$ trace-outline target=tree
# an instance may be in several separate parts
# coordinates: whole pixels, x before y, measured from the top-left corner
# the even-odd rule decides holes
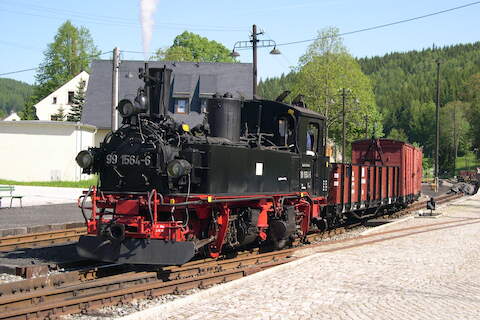
[[[21,120],[38,120],[38,118],[36,114],[36,109],[33,103],[33,101],[34,100],[30,99],[26,102],[24,109],[19,113]]]
[[[327,27],[317,32],[317,39],[313,43],[308,46],[306,53],[299,58],[300,65],[304,65],[312,61],[313,57],[324,56],[331,56],[334,60],[337,55],[348,54],[348,50],[343,43],[343,39],[339,35],[339,29],[336,27]]]
[[[3,112],[6,116],[13,112],[17,112],[23,109],[26,101],[32,93],[33,89],[31,85],[23,82],[11,79],[5,78],[0,78],[0,113]]]
[[[339,31],[335,28],[327,28],[318,33],[318,39],[308,47],[306,54],[300,58],[292,97],[298,94],[303,94],[308,107],[322,114],[328,118],[327,126],[328,130],[328,136],[334,139],[338,144],[341,142],[343,113],[341,93],[343,88],[347,88],[346,107],[346,141],[350,142],[365,135],[365,118],[368,117],[371,133],[378,137],[382,136],[381,115],[377,110],[372,86],[368,77],[363,74],[358,63],[347,51],[338,35]]]
[[[94,44],[93,40],[88,29],[84,27],[76,27],[68,20],[59,27],[53,42],[49,44],[44,54],[44,59],[39,68],[35,77],[36,82],[33,94],[27,102],[25,107],[31,108],[35,104],[82,71],[89,71],[89,65],[93,58],[97,58],[100,53]],[[31,115],[31,110],[27,113]]]
[[[86,82],[84,81],[80,81],[76,91],[75,92],[73,99],[73,101],[70,112],[67,116],[67,121],[80,122],[82,113],[85,102],[85,98],[86,94],[85,90]]]
[[[190,49],[185,47],[181,47],[177,46],[179,47],[171,47],[165,50],[162,49],[158,49],[154,58],[156,60],[174,61],[185,62],[195,61],[195,60],[192,53]]]
[[[457,155],[464,155],[471,147],[470,126],[467,119],[467,115],[469,104],[459,101],[452,101],[441,108],[440,117],[440,154],[439,152],[440,157],[439,161],[442,172],[448,171],[447,172],[453,175],[454,173],[456,159]]]
[[[291,91],[294,85],[297,80],[297,73],[293,71],[286,75],[282,74],[279,78],[268,78],[265,80],[260,80],[258,86],[258,92],[260,96],[266,99],[274,100],[283,92],[287,90]]]
[[[167,49],[158,49],[155,56],[150,59],[157,60],[180,61],[203,62],[235,62],[234,58],[230,56],[230,50],[220,43],[190,32],[185,31],[181,34],[176,36],[173,42],[173,45]]]
[[[401,129],[393,128],[390,132],[387,138],[390,139],[406,142],[408,142],[408,138],[406,134],[403,129]]]
[[[64,120],[66,116],[64,108],[61,106],[60,106],[56,114],[51,115],[51,120],[54,121],[62,121]]]
[[[477,120],[480,119],[480,73],[476,73],[471,76],[465,84],[464,95],[464,99],[471,102],[467,112],[467,117],[470,124],[471,130],[471,139],[472,145],[476,148],[480,148],[480,121]]]
[[[405,107],[403,118],[404,117],[408,120],[407,125],[403,127],[407,134],[409,142],[415,142],[420,144],[427,155],[433,156],[435,141],[435,103],[431,102],[423,103],[417,100],[413,100],[406,109]],[[403,122],[398,119],[399,124]]]

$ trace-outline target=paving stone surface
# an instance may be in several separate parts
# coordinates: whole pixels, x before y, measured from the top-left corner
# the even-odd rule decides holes
[[[20,208],[17,207],[13,208],[4,208],[0,209],[0,229],[26,228],[37,226],[41,226],[55,224],[61,224],[77,222],[83,222],[85,221],[76,203],[71,203],[69,204],[41,205],[42,206],[31,206]],[[28,231],[27,228],[24,232],[16,232],[19,233],[24,233]]]
[[[123,319],[349,319],[480,319],[480,194],[441,209],[444,215],[437,219],[409,219],[380,231],[443,222],[452,222],[447,225],[437,226],[438,230],[414,234],[358,247],[327,253],[317,253],[291,263],[273,268],[236,281],[211,288],[190,296],[130,315]]]

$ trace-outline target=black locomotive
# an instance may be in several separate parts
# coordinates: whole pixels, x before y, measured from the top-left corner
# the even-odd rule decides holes
[[[304,238],[309,231],[326,228],[342,221],[346,212],[355,210],[351,202],[349,207],[328,202],[329,194],[334,188],[329,158],[325,156],[324,134],[325,118],[303,106],[301,102],[291,105],[278,101],[233,99],[228,93],[209,99],[203,123],[191,128],[187,124],[175,122],[167,113],[172,71],[166,68],[145,68],[138,73],[145,82],[144,88],[140,88],[134,101],[122,100],[117,107],[123,119],[121,128],[107,136],[99,148],[93,148],[80,152],[76,159],[84,173],[99,174],[99,184],[84,194],[81,202],[90,235],[81,237],[77,248],[80,256],[103,261],[157,264],[182,264],[200,252],[216,258],[223,251],[253,245],[272,245],[276,248],[284,247],[295,238]],[[364,204],[356,209],[362,212],[377,210],[390,195],[380,194],[377,207]],[[87,217],[84,211],[87,198],[92,200],[92,215]],[[344,177],[348,175],[348,167],[342,167]]]

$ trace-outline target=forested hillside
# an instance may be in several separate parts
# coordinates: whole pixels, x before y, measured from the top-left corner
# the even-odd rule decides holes
[[[441,172],[452,171],[455,153],[460,156],[466,152],[480,149],[480,71],[480,41],[473,44],[463,44],[439,48],[433,48],[402,53],[392,53],[384,56],[357,59],[364,73],[370,78],[375,95],[376,104],[383,117],[383,129],[385,136],[403,140],[423,146],[426,156],[432,156],[434,150],[435,128],[435,101],[437,60],[440,61],[441,113],[440,117],[441,137],[440,164]],[[276,79],[268,79],[260,84],[260,93],[271,98],[295,82],[295,74],[290,74]]]
[[[17,112],[24,108],[25,102],[32,93],[32,86],[26,83],[11,79],[4,78],[0,78],[0,118],[9,115],[12,110]]]

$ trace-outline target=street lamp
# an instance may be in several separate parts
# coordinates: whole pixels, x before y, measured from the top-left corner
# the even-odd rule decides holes
[[[241,55],[234,49],[239,49],[252,48],[253,54],[253,96],[255,99],[257,88],[257,48],[268,47],[274,47],[269,53],[273,55],[278,55],[282,53],[276,48],[276,42],[272,40],[260,40],[256,37],[265,33],[263,32],[257,32],[257,26],[253,24],[252,29],[251,40],[247,41],[237,41],[232,49],[231,56],[236,58]]]

